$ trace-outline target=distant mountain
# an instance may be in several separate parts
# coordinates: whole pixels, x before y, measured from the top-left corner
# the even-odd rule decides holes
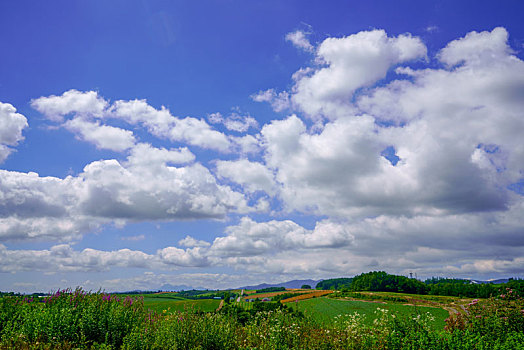
[[[509,279],[510,278],[503,278],[505,279],[488,280],[489,281],[477,280],[469,280],[474,284],[497,284],[508,283]]]
[[[165,284],[160,287],[161,292],[162,291],[179,291],[184,290],[184,291],[196,289],[198,290],[202,290],[205,288],[195,288],[191,286],[185,285],[177,285]]]
[[[239,287],[234,289],[243,289],[254,290],[267,288],[274,287],[283,287],[292,289],[295,288],[301,288],[302,285],[309,285],[314,289],[316,286],[321,280],[314,280],[309,279],[305,280],[294,280],[286,282],[284,282],[276,284],[270,284],[264,283],[257,285]]]

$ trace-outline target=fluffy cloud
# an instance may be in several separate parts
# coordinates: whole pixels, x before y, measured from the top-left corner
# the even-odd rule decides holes
[[[4,161],[13,150],[13,149],[7,146],[16,146],[20,141],[24,139],[22,135],[22,130],[28,126],[27,119],[22,114],[16,113],[16,108],[9,104],[0,102],[0,164]]]
[[[266,164],[275,171],[281,190],[281,195],[289,210],[309,211],[322,215],[347,216],[363,216],[387,214],[404,215],[436,215],[503,210],[510,205],[513,197],[505,187],[522,179],[524,148],[520,135],[524,129],[523,100],[517,97],[524,88],[524,63],[513,55],[507,44],[507,34],[503,28],[498,28],[490,32],[472,33],[451,43],[437,55],[451,68],[415,71],[407,68],[398,69],[399,73],[409,74],[409,79],[401,79],[357,96],[355,113],[342,116],[314,130],[307,131],[305,124],[296,116],[267,124],[262,130]],[[362,39],[368,44],[379,43],[378,47],[396,52],[391,62],[419,56],[425,52],[417,39],[406,36],[388,39],[382,31],[372,31],[333,41],[325,41],[327,52],[337,52],[335,46],[341,49],[339,65],[355,65],[354,56],[346,57],[343,53],[359,51]],[[332,80],[332,89],[348,92],[355,89],[345,89],[348,83]],[[388,148],[399,161],[394,163],[384,153]],[[345,102],[339,101],[336,106],[343,108]],[[344,51],[346,45],[354,50]]]
[[[77,114],[86,116],[91,115],[97,117],[101,117],[104,115],[105,111],[108,106],[108,102],[99,96],[97,92],[93,91],[81,92],[73,89],[63,93],[61,96],[52,95],[52,96],[38,98],[31,101],[31,106],[51,120],[59,122],[63,120],[65,115],[72,114]]]
[[[121,119],[133,126],[139,125],[144,127],[154,136],[177,142],[182,142],[203,148],[217,150],[223,152],[229,151],[232,143],[227,136],[213,129],[204,120],[190,117],[180,118],[171,115],[170,111],[163,106],[158,110],[148,104],[146,100],[119,100],[111,104],[93,91],[82,92],[75,90],[69,90],[58,96],[42,97],[32,100],[31,105],[50,120],[61,123],[64,127],[78,135],[79,139],[94,143],[97,147],[121,151],[130,148],[135,141],[131,131],[100,124],[100,120]],[[231,128],[244,129],[243,124],[231,119]],[[64,121],[67,115],[73,115],[72,119]],[[246,122],[253,124],[252,118]],[[93,123],[92,119],[98,120]]]
[[[315,278],[355,274],[371,270],[382,269],[401,274],[416,272],[422,278],[434,275],[444,275],[462,277],[489,276],[522,273],[522,264],[510,265],[522,261],[523,235],[524,221],[521,214],[524,205],[521,201],[504,212],[493,212],[482,215],[468,214],[441,216],[427,216],[401,217],[393,215],[384,215],[354,222],[335,222],[327,220],[318,222],[314,230],[308,230],[289,220],[282,221],[256,222],[244,217],[239,224],[228,228],[225,236],[216,238],[209,253],[222,258],[220,263],[254,272],[262,265],[266,273],[285,274],[289,276],[307,276]]]
[[[231,141],[235,144],[238,153],[245,155],[246,154],[252,154],[259,153],[261,149],[260,141],[258,135],[255,136],[251,135],[246,135],[239,137],[230,137]]]
[[[220,177],[229,179],[232,181],[242,185],[247,192],[264,191],[268,194],[272,195],[275,193],[273,175],[271,171],[264,166],[262,163],[252,162],[246,159],[242,159],[235,161],[216,161],[217,173]]]
[[[225,229],[225,235],[218,237],[211,243],[187,236],[178,243],[188,248],[167,247],[160,249],[154,255],[126,249],[111,251],[88,249],[76,251],[68,244],[54,246],[47,250],[10,250],[0,244],[0,270],[4,272],[37,270],[46,271],[56,268],[57,272],[80,271],[104,271],[116,267],[168,270],[190,267],[195,268],[231,267],[241,271],[258,274],[259,278],[272,279],[268,274],[278,275],[282,280],[306,276],[314,278],[355,274],[370,270],[385,269],[393,273],[404,274],[415,271],[421,278],[437,274],[461,277],[489,277],[498,274],[519,274],[522,269],[524,239],[522,233],[524,222],[521,214],[524,207],[522,202],[513,206],[506,212],[494,212],[481,216],[473,214],[403,217],[385,215],[356,222],[335,222],[331,220],[318,221],[314,229],[309,230],[290,220],[257,222],[247,217],[242,218],[238,224]]]
[[[97,220],[75,209],[83,186],[81,179],[69,176],[64,179],[52,177],[41,177],[36,173],[24,173],[0,170],[0,241],[8,240],[49,238],[57,240],[68,240],[77,238],[83,233],[96,230],[105,220]]]
[[[79,118],[74,118],[64,123],[64,127],[77,135],[81,140],[93,143],[98,149],[107,149],[115,151],[124,151],[132,147],[135,143],[135,138],[131,131],[107,125],[102,125],[98,122],[92,122]]]
[[[45,240],[63,241],[67,242],[81,238],[83,234],[90,232],[97,232],[100,228],[102,224],[109,223],[109,220],[105,220],[100,218],[94,218],[88,215],[72,214],[59,217],[20,217],[16,215],[5,217],[0,217],[0,241],[31,240]],[[39,207],[35,207],[35,214]]]
[[[63,179],[52,177],[41,177],[35,173],[23,173],[1,170],[0,183],[0,239],[27,239],[32,238],[69,239],[91,231],[102,224],[116,220],[183,220],[205,218],[221,218],[231,211],[246,212],[250,210],[242,194],[232,191],[229,187],[218,184],[208,169],[198,163],[177,167],[168,164],[193,162],[194,156],[186,148],[168,150],[155,148],[145,144],[140,144],[132,150],[126,162],[120,162],[116,160],[104,160],[92,162],[85,167],[83,172],[77,176],[69,176]]]
[[[168,247],[161,249],[155,254],[148,254],[141,251],[126,249],[122,249],[111,251],[106,251],[87,248],[80,251],[76,250],[69,244],[60,244],[44,250],[11,250],[0,243],[0,272],[34,271],[53,272],[72,272],[76,271],[91,272],[109,271],[113,267],[173,270],[182,267],[199,267],[208,265],[207,257],[203,255],[200,247],[195,247],[184,250],[174,247]]]
[[[234,192],[228,187],[218,185],[215,179],[207,169],[198,163],[183,167],[177,167],[162,165],[154,167],[138,166],[132,163],[125,167],[114,159],[94,162],[86,166],[81,176],[83,180],[83,195],[79,205],[82,211],[96,217],[117,218],[132,220],[179,219],[221,218],[231,210],[248,211],[247,206],[243,197],[240,193]]]
[[[231,226],[226,229],[226,236],[222,237],[217,237],[214,241],[210,249],[210,253],[222,258],[231,256],[236,257],[250,257],[258,255],[275,254],[284,251],[306,249],[337,247],[345,246],[351,244],[353,236],[341,226],[331,222],[325,221],[317,223],[315,230],[308,230],[290,220],[280,221],[273,221],[258,223],[247,217],[243,217],[238,226]]]
[[[128,267],[149,268],[163,266],[157,257],[140,251],[134,251],[127,249],[122,249],[114,251],[102,251],[88,248],[81,251],[75,251],[69,244],[63,244],[54,246],[47,250],[9,250],[5,246],[0,244],[0,272],[34,271],[70,272],[75,271],[96,271],[94,272],[106,271],[113,267]]]
[[[79,188],[79,181],[71,177],[60,179],[52,177],[41,177],[35,173],[23,173],[4,170],[0,170],[0,211],[3,217],[8,217],[13,216],[22,218],[37,217],[60,217],[66,214],[66,207],[73,204],[76,197],[76,192]]]
[[[140,166],[149,168],[158,166],[162,167],[166,164],[179,164],[190,163],[195,160],[195,155],[189,151],[186,147],[175,149],[156,148],[144,143],[140,143],[132,149],[128,159],[127,164],[135,168]]]
[[[229,150],[231,144],[227,136],[213,129],[203,120],[190,117],[183,118],[179,118],[172,116],[168,109],[162,106],[160,111],[147,104],[146,100],[140,100],[124,101],[120,100],[115,102],[111,108],[111,112],[107,117],[122,119],[133,125],[142,125],[146,127],[150,133],[158,137],[169,139],[173,141],[182,142],[201,147],[225,152]]]
[[[209,247],[211,244],[208,242],[201,240],[197,240],[194,238],[190,236],[186,236],[186,237],[178,242],[179,245],[191,248],[196,247]]]
[[[382,170],[392,166],[379,154],[383,146],[377,135],[373,117],[363,116],[356,118],[341,118],[326,125],[320,134],[311,134],[307,132],[304,123],[294,115],[285,120],[273,122],[263,128],[262,134],[267,145],[265,160],[269,167],[275,169],[277,181],[281,184],[281,195],[289,210],[312,211],[319,214],[343,216],[363,209],[368,211],[371,205],[385,207],[389,205],[378,198],[372,198],[374,194],[387,200],[388,193],[383,191],[384,187],[375,189],[370,186],[362,186],[364,182]]]
[[[168,264],[172,264],[176,266],[193,267],[197,266],[201,267],[209,265],[206,255],[203,255],[204,251],[201,247],[196,247],[190,248],[185,250],[174,247],[168,247],[158,251],[158,255],[163,263]]]
[[[480,33],[476,32],[470,32],[463,38],[451,42],[438,54],[440,61],[451,67],[461,63],[470,66],[484,66],[496,61],[506,61],[511,55],[512,51],[507,44],[508,38],[508,33],[503,27],[497,27],[490,32],[486,31]]]
[[[392,65],[426,56],[426,48],[420,39],[407,34],[391,38],[382,30],[367,31],[341,38],[327,38],[319,46],[316,52],[316,59],[321,65],[297,77],[293,90],[292,101],[297,107],[311,117],[323,116],[331,119],[346,114],[351,110],[351,100],[354,92],[361,87],[367,87],[384,77]]]

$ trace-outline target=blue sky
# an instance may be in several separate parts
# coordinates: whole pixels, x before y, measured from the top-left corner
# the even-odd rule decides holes
[[[79,286],[108,290],[155,289],[167,284],[217,288],[294,279],[341,277],[381,269],[392,273],[475,278],[524,277],[524,190],[524,61],[524,31],[521,2],[447,1],[178,1],[19,1],[0,3],[0,165],[0,289],[27,292]]]

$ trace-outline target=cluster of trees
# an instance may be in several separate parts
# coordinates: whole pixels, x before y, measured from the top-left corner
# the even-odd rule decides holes
[[[441,278],[434,277],[423,282],[416,279],[410,278],[403,276],[389,274],[383,271],[375,271],[361,274],[352,278],[340,278],[330,279],[322,281],[317,285],[317,289],[332,289],[348,291],[376,291],[435,295],[480,298],[486,298],[503,294],[509,289],[512,290],[520,295],[524,295],[524,280],[518,279],[511,279],[506,283],[496,284],[486,283],[480,284],[472,283],[470,280]]]
[[[373,291],[396,292],[402,293],[423,294],[427,294],[427,285],[416,279],[410,278],[403,276],[389,274],[383,271],[375,271],[371,272],[365,273],[354,277],[348,289],[352,291]]]
[[[335,278],[331,279],[328,279],[320,281],[316,286],[316,289],[323,290],[339,290],[344,288],[348,288],[351,283],[353,279],[354,278]]]

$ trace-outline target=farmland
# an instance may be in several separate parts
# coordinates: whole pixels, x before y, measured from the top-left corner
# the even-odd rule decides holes
[[[244,297],[243,296],[243,300],[255,299],[256,298],[260,299],[265,298],[272,298],[279,295],[287,294],[292,293],[294,294],[303,293],[302,291],[298,290],[287,290],[283,291],[274,292],[262,293],[253,293],[249,294]]]
[[[445,320],[449,315],[446,310],[440,308],[413,306],[415,305],[405,305],[398,303],[381,303],[350,300],[345,300],[326,298],[316,298],[301,301],[293,307],[323,324],[332,324],[336,321],[338,316],[349,314],[357,313],[362,316],[362,321],[366,324],[371,326],[379,313],[377,309],[386,310],[391,314],[396,314],[405,317],[412,315],[424,314],[429,313],[435,320],[429,325],[433,329],[444,329],[445,324]]]
[[[321,296],[320,292],[326,293],[332,291],[311,291],[309,297],[289,303],[271,302],[242,302],[228,301],[220,311],[216,310],[219,299],[184,299],[182,293],[145,294],[141,295],[112,295],[104,293],[91,293],[79,289],[56,292],[43,298],[34,298],[26,296],[5,296],[0,298],[0,349],[136,349],[192,348],[211,349],[412,349],[522,349],[524,342],[524,300],[512,290],[501,296],[481,300],[476,299],[463,306],[465,311],[445,320],[448,311],[435,307],[405,305],[399,300],[373,302]],[[403,299],[392,294],[373,293],[374,297]],[[435,301],[433,296],[427,296],[427,302]],[[223,291],[225,296],[231,295],[233,291]],[[248,310],[239,305],[251,305]],[[340,297],[342,293],[333,293],[329,294]],[[437,299],[442,304],[446,299]],[[450,303],[458,300],[448,299]]]
[[[169,311],[200,311],[208,312],[216,310],[220,304],[220,300],[209,299],[195,300],[186,299],[174,297],[172,298],[159,298],[154,295],[150,296],[144,296],[144,307],[145,307],[159,313],[163,313],[164,310]]]
[[[283,303],[287,303],[292,302],[306,300],[321,297],[332,293],[334,291],[311,291],[313,292],[303,294],[293,297],[282,300]]]

